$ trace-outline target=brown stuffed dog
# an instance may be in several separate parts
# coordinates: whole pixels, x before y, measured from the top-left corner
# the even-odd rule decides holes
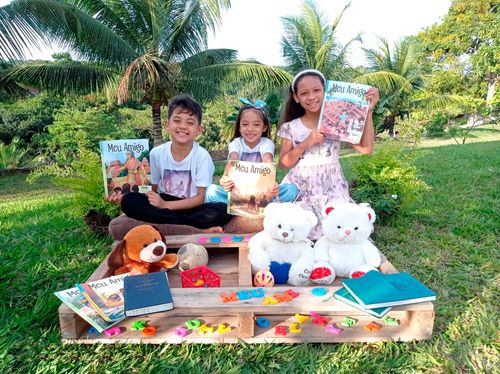
[[[134,274],[141,274],[160,271],[163,268],[170,269],[177,265],[178,259],[177,254],[166,254],[165,236],[154,226],[150,225],[141,225],[132,229],[126,234],[124,238],[112,251],[108,258],[108,265],[115,275],[127,273]]]

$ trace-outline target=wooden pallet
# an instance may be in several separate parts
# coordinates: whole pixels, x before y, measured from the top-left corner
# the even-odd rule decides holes
[[[387,315],[400,321],[399,326],[385,326],[383,321],[360,311],[330,297],[334,291],[340,288],[340,283],[337,279],[333,286],[325,287],[329,292],[325,297],[312,296],[312,287],[276,287],[263,289],[270,296],[291,289],[301,295],[292,300],[273,305],[263,305],[263,298],[254,298],[247,300],[222,303],[220,293],[229,293],[252,289],[252,280],[251,267],[248,261],[248,242],[221,241],[216,243],[211,242],[212,238],[229,239],[219,234],[205,235],[171,236],[166,239],[169,250],[176,249],[188,242],[196,242],[201,237],[209,239],[203,244],[209,252],[210,258],[209,266],[221,276],[221,288],[182,288],[179,273],[177,268],[168,272],[175,308],[170,311],[140,317],[128,318],[119,323],[122,334],[109,338],[105,335],[88,334],[87,330],[89,325],[68,307],[64,303],[59,307],[59,314],[62,340],[66,343],[183,343],[236,343],[241,340],[250,343],[346,342],[403,341],[427,339],[431,337],[434,323],[434,305],[430,302],[397,307],[393,308]],[[303,323],[301,333],[290,333],[290,325],[296,321],[294,314],[308,314],[313,311],[317,312],[339,327],[346,316],[353,318],[358,321],[354,326],[346,328],[338,335],[325,332],[325,327],[314,324],[310,320]],[[231,331],[221,334],[215,332],[203,334],[197,330],[191,330],[188,336],[181,338],[174,335],[175,328],[185,326],[185,322],[194,319],[213,327],[216,331],[220,323],[231,327]],[[130,330],[132,321],[147,320],[149,325],[157,326],[157,333],[152,337],[143,336],[141,332]],[[87,281],[97,280],[111,275],[104,260]],[[398,272],[384,256],[380,271],[387,273]],[[266,328],[256,326],[255,317],[264,317],[270,320],[270,326]],[[373,321],[383,326],[376,332],[367,332],[364,327]],[[275,335],[275,326],[286,326],[287,335],[283,336]]]

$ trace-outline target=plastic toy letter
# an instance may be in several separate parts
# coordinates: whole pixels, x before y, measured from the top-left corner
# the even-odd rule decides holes
[[[186,327],[187,325],[188,330],[194,330],[199,328],[201,324],[200,321],[195,319],[196,320],[190,320],[186,322],[185,323]]]
[[[225,324],[221,323],[222,324],[219,324],[217,332],[219,334],[221,334],[232,331],[231,330],[231,327],[228,325],[226,328]]]
[[[208,326],[205,324],[204,324],[200,326],[199,331],[203,334],[205,334],[207,332],[213,333],[215,328],[213,327],[215,326]]]

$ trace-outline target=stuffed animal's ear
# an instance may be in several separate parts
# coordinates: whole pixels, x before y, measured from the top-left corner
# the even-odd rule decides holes
[[[165,243],[166,241],[166,239],[164,235],[157,226],[153,225],[150,226],[152,227],[157,231],[158,231],[160,235],[163,242]]]
[[[329,214],[333,212],[335,208],[333,203],[328,203],[323,207],[322,211],[323,217],[327,217]]]
[[[124,264],[124,260],[123,255],[126,241],[124,240],[123,240],[117,244],[113,249],[108,258],[107,262],[110,269],[117,269],[123,266]]]
[[[358,205],[362,207],[363,207],[367,213],[369,221],[372,223],[375,222],[376,218],[375,212],[374,211],[368,203],[362,203]]]

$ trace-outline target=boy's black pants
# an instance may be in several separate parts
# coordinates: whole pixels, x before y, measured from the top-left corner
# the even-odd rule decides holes
[[[202,229],[218,226],[223,226],[229,222],[232,217],[227,211],[227,205],[223,203],[206,203],[194,208],[182,210],[174,210],[157,208],[151,205],[148,200],[146,195],[141,193],[131,192],[123,196],[121,204],[122,210],[128,217],[151,223],[187,225]],[[181,198],[163,193],[159,194],[163,200],[168,201],[182,200]]]

